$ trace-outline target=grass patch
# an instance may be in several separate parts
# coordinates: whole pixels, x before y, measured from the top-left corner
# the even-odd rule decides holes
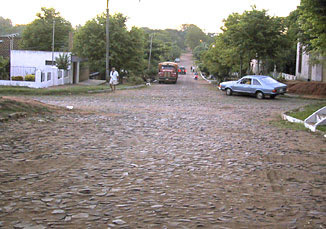
[[[279,128],[288,129],[304,131],[308,131],[308,130],[303,124],[297,123],[292,123],[284,120],[280,118],[279,119],[271,121],[269,123],[274,126]]]
[[[288,115],[301,120],[305,120],[307,118],[312,114],[321,108],[325,106],[326,106],[326,102],[322,102],[320,103],[310,104],[306,106],[296,109],[287,113],[287,115]]]
[[[317,130],[321,131],[325,133],[326,133],[326,126],[319,125],[318,127],[317,125]]]
[[[65,86],[60,86],[49,88],[43,88],[39,89],[23,87],[1,86],[0,87],[0,95],[53,95],[74,95],[92,93],[99,93],[104,91],[102,90],[108,90],[111,88],[107,85],[88,86],[80,85],[63,85]],[[122,84],[124,85],[119,85],[118,84],[117,89],[123,90],[124,89],[128,89],[128,88],[133,85],[127,84]]]
[[[27,114],[31,114],[40,113],[45,114],[43,113],[48,113],[51,111],[45,106],[43,106],[38,104],[34,104],[26,102],[22,102],[9,99],[0,98],[0,117],[3,118],[7,118],[9,114],[20,112],[24,112]]]

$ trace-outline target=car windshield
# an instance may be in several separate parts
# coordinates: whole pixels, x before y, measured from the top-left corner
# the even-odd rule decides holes
[[[163,65],[161,69],[168,70],[174,70],[175,69],[174,66],[168,65]]]
[[[280,83],[274,79],[270,77],[267,77],[259,79],[264,83],[269,84],[271,84]]]

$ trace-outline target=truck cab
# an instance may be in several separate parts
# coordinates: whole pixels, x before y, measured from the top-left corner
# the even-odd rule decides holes
[[[163,63],[159,63],[159,67],[158,78],[159,83],[167,82],[176,83],[178,78],[178,64],[174,62],[161,62]]]

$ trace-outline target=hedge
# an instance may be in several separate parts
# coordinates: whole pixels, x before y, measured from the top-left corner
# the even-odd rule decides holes
[[[25,76],[25,81],[35,81],[35,75],[31,74]]]
[[[13,76],[10,78],[14,81],[24,81],[24,80],[23,76]]]

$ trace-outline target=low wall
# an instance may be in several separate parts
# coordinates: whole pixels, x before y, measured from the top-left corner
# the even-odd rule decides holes
[[[297,77],[296,76],[284,73],[281,73],[283,78],[286,80],[297,80]]]
[[[63,70],[59,70],[55,67],[46,69],[43,73],[40,69],[35,72],[35,81],[22,81],[4,80],[0,80],[0,85],[3,86],[17,86],[35,88],[48,88],[46,87],[61,85],[66,84],[70,84],[72,81],[71,77],[69,73],[69,72]]]

